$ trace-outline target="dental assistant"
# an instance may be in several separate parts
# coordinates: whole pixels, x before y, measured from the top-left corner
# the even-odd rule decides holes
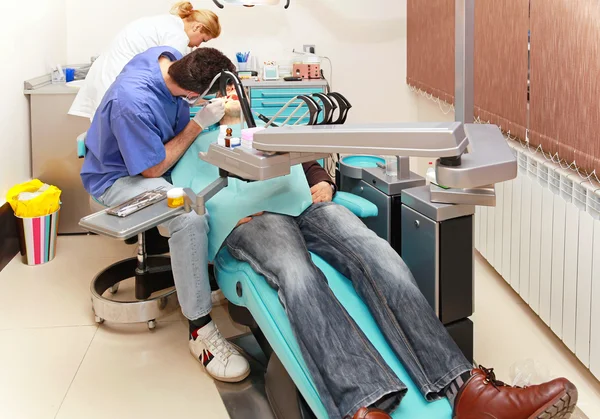
[[[221,27],[217,15],[207,10],[194,10],[191,2],[177,2],[172,8],[169,14],[141,18],[130,23],[118,34],[106,51],[101,54],[92,65],[83,85],[79,91],[68,113],[72,115],[92,119],[106,92],[129,61],[135,56],[153,47],[160,46],[170,46],[185,56],[188,47],[196,47],[219,36],[221,32]]]

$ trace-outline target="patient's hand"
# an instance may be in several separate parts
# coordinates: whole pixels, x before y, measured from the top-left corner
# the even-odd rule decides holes
[[[313,203],[326,202],[330,202],[333,197],[333,189],[330,183],[323,181],[311,187],[312,199]]]
[[[244,218],[237,222],[236,227],[249,222],[255,217],[262,215],[265,212],[260,212]]]

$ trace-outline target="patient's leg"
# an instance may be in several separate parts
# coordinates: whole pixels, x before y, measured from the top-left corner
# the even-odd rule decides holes
[[[271,286],[275,288],[285,309],[305,360],[323,402],[331,418],[337,418],[352,415],[361,407],[371,405],[387,394],[397,393],[397,402],[407,389],[397,378],[339,303],[331,291],[322,272],[313,264],[300,231],[293,217],[266,213],[235,229],[226,241],[230,253],[238,259],[249,262],[256,271],[264,276]]]
[[[444,389],[455,379],[472,368],[434,313],[418,288],[411,273],[403,261],[387,242],[368,229],[360,220],[344,207],[331,203],[313,205],[297,219],[309,250],[319,255],[353,282],[355,288],[369,307],[385,336],[422,392],[431,401],[444,394]]]

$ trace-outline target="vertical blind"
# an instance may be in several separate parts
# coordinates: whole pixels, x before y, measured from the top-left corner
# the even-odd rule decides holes
[[[499,126],[506,132],[523,139],[525,138],[527,119],[528,38],[529,12],[529,0],[475,0],[475,24],[474,87],[475,113],[482,121],[488,121]]]
[[[431,94],[449,103],[453,103],[454,91],[454,27],[455,11],[454,0],[407,0],[407,80],[408,84]]]
[[[475,26],[474,87],[475,115],[486,121],[496,124],[513,135],[525,138],[527,115],[527,95],[528,59],[527,42],[529,21],[528,16],[529,0],[475,0]],[[455,12],[455,0],[408,0],[407,20],[407,83],[431,94],[449,103],[453,103],[454,94]]]
[[[531,0],[531,64],[530,141],[535,145],[541,144],[544,150],[553,154],[558,152],[559,157],[570,163],[575,161],[577,165],[590,172],[596,168],[600,177],[600,2],[596,0]]]

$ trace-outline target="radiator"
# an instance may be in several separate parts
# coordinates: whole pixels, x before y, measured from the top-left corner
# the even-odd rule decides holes
[[[475,223],[475,247],[481,254],[532,309],[596,377],[600,379],[600,190],[577,174],[545,159],[541,154],[531,152],[515,142],[508,141],[518,160],[518,175],[516,179],[496,185],[497,203],[495,207],[477,207]]]

